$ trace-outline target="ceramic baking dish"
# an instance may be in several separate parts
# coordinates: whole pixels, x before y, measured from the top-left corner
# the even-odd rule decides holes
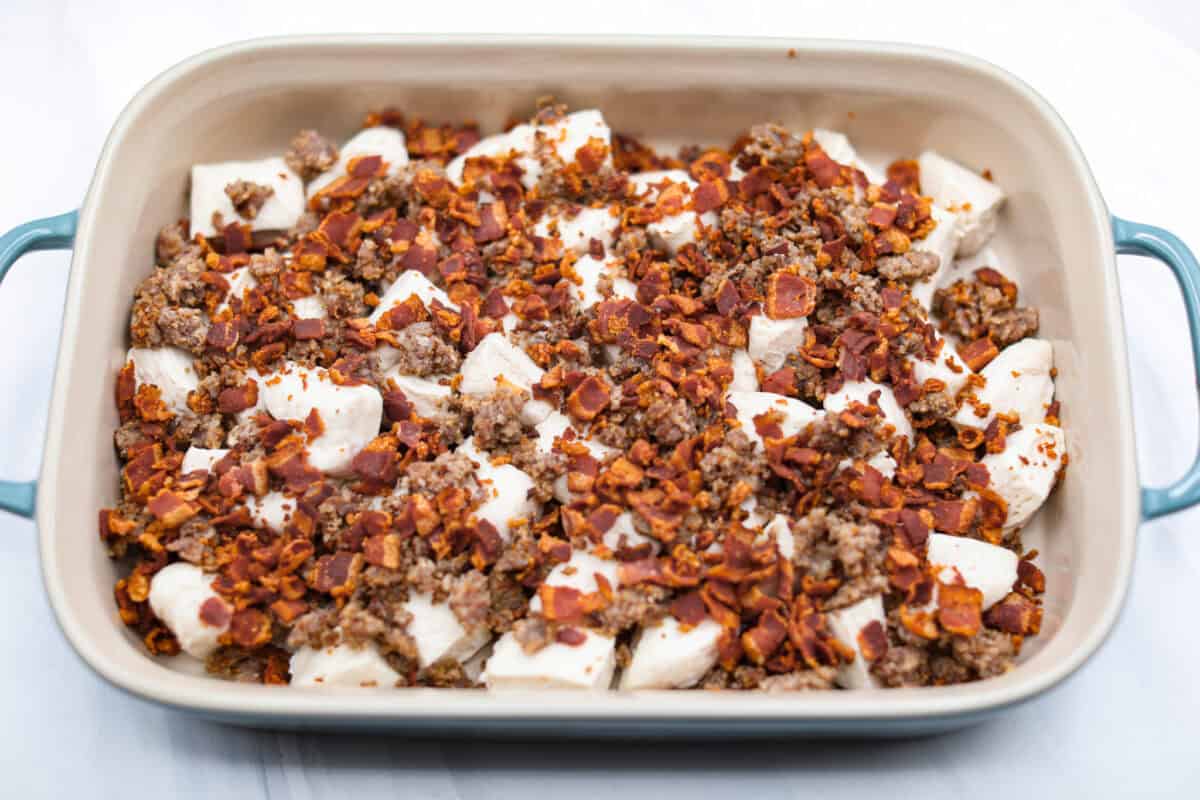
[[[28,249],[75,248],[36,508],[46,589],[63,631],[83,659],[107,680],[137,696],[219,720],[269,726],[563,735],[756,735],[820,733],[897,735],[958,727],[1041,693],[1069,676],[1098,648],[1113,625],[1127,590],[1138,522],[1197,502],[1200,489],[1197,467],[1171,489],[1138,491],[1123,324],[1118,300],[1115,252],[1154,254],[1173,268],[1185,293],[1193,341],[1200,339],[1200,267],[1178,240],[1162,230],[1111,218],[1077,143],[1053,110],[1029,87],[989,64],[956,53],[897,45],[788,40],[338,36],[254,41],[197,55],[155,79],[124,110],[108,139],[82,210],[20,227],[0,240],[0,271]],[[156,230],[184,213],[184,188],[190,164],[277,154],[301,126],[346,136],[367,109],[392,105],[433,120],[474,118],[491,131],[547,93],[577,108],[601,107],[613,127],[659,144],[727,142],[751,124],[770,119],[798,129],[819,126],[843,129],[867,158],[916,153],[929,146],[967,164],[989,168],[1011,196],[995,246],[1005,265],[1015,264],[1025,299],[1042,310],[1042,335],[1054,341],[1071,461],[1069,476],[1030,529],[1027,541],[1040,549],[1048,583],[1043,634],[1027,647],[1018,668],[998,679],[948,688],[783,694],[686,692],[493,694],[469,690],[300,690],[228,683],[182,672],[150,657],[120,623],[111,595],[115,572],[94,534],[97,509],[117,499],[118,463],[112,447],[114,377],[124,358],[129,297],[150,268]],[[34,484],[0,486],[0,507],[29,516],[35,513]]]

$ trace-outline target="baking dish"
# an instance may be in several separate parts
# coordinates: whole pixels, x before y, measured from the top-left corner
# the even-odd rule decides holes
[[[1098,648],[1113,624],[1127,591],[1138,519],[1167,513],[1200,501],[1200,467],[1170,488],[1138,491],[1115,252],[1153,254],[1172,267],[1183,289],[1194,343],[1200,341],[1200,266],[1178,239],[1159,229],[1111,218],[1082,155],[1062,121],[1033,90],[991,65],[955,53],[897,45],[787,40],[340,36],[266,40],[229,46],[194,57],[151,82],[124,111],[108,139],[82,210],[22,226],[0,239],[0,277],[25,250],[73,247],[74,253],[39,490],[32,484],[0,484],[0,509],[37,517],[45,584],[61,627],[84,661],[113,684],[141,697],[223,721],[268,726],[569,735],[727,736],[798,734],[903,735],[958,727],[1038,694],[1067,677]],[[1019,667],[1003,677],[969,685],[885,691],[778,694],[689,692],[492,694],[470,690],[292,690],[218,682],[151,659],[119,622],[110,596],[115,570],[94,538],[96,509],[115,500],[118,464],[111,444],[113,379],[124,358],[129,296],[149,269],[157,228],[185,213],[183,189],[190,164],[274,154],[302,126],[338,136],[351,132],[365,109],[393,105],[433,120],[474,118],[491,131],[547,93],[577,108],[600,107],[613,126],[660,146],[728,141],[752,123],[770,119],[797,128],[821,126],[843,129],[869,159],[936,149],[967,164],[989,167],[1011,196],[995,248],[1005,264],[1036,265],[1016,270],[1026,301],[1042,309],[1042,335],[1054,341],[1071,461],[1069,477],[1028,531],[1026,542],[1040,550],[1048,584],[1043,634],[1027,646]]]

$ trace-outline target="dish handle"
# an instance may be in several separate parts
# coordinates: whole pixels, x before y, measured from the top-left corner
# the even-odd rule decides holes
[[[1112,220],[1113,234],[1117,253],[1149,256],[1159,260],[1171,268],[1181,289],[1187,314],[1191,342],[1198,383],[1200,383],[1200,263],[1190,249],[1178,237],[1166,230],[1155,226],[1134,222],[1114,216]],[[1149,520],[1190,507],[1200,502],[1200,452],[1190,467],[1182,477],[1169,486],[1159,488],[1143,487],[1141,501],[1143,518]]]
[[[0,237],[0,283],[13,265],[23,254],[31,251],[70,249],[73,245],[78,219],[78,211],[71,211],[60,215],[32,221],[19,226]],[[0,509],[30,518],[34,515],[36,495],[36,481],[25,482],[0,480]]]

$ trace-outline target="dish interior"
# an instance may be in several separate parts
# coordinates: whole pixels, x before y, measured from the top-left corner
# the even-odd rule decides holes
[[[551,94],[574,109],[600,107],[614,130],[630,133],[662,149],[689,143],[727,143],[751,125],[769,119],[794,129],[825,127],[844,131],[867,161],[879,166],[930,147],[975,169],[989,168],[1010,197],[992,247],[1022,292],[1021,302],[1041,309],[1041,336],[1053,341],[1070,461],[1065,482],[1025,531],[1026,545],[1038,549],[1047,584],[1043,633],[1025,647],[1017,670],[983,685],[876,693],[805,693],[774,699],[773,706],[787,710],[857,708],[859,712],[923,703],[987,692],[998,699],[1052,673],[1079,649],[1096,645],[1123,597],[1137,511],[1123,344],[1106,213],[1080,155],[1054,116],[1015,86],[978,65],[897,50],[814,45],[789,55],[789,42],[678,47],[651,43],[617,46],[391,41],[291,43],[234,48],[190,62],[143,92],[118,123],[89,192],[75,255],[39,505],[44,566],[53,602],[72,641],[107,676],[135,689],[169,679],[182,690],[281,695],[280,689],[220,684],[168,672],[168,665],[150,658],[119,621],[110,596],[116,572],[97,541],[95,511],[117,498],[118,463],[109,434],[117,426],[112,385],[127,348],[128,299],[151,268],[157,229],[186,213],[187,172],[192,164],[280,154],[297,129],[312,127],[338,140],[357,131],[363,109],[391,106],[432,121],[476,119],[486,134],[530,113],[537,97]],[[684,710],[738,699],[682,693],[663,707]],[[385,703],[394,710],[419,701],[392,691]],[[570,701],[617,707],[625,701],[610,697]]]

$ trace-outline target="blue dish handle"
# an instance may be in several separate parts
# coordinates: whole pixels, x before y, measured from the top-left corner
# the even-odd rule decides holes
[[[0,237],[0,282],[4,279],[10,269],[20,256],[31,251],[68,249],[72,248],[78,221],[78,210],[56,216],[32,221],[19,226]],[[23,482],[0,480],[0,509],[30,518],[34,515],[36,495],[36,481]]]
[[[1177,236],[1162,228],[1130,221],[1114,216],[1112,222],[1117,253],[1155,257],[1170,267],[1179,283],[1186,309],[1196,373],[1200,383],[1200,263],[1192,252]],[[1169,486],[1161,488],[1142,488],[1142,518],[1149,520],[1190,507],[1200,502],[1200,452],[1190,467],[1181,478]]]

